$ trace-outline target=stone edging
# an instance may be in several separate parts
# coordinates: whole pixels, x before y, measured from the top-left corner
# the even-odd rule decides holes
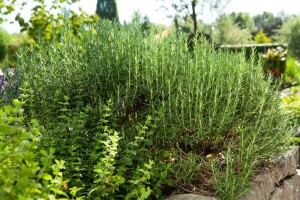
[[[300,170],[297,168],[299,164],[299,146],[293,147],[287,152],[277,157],[272,161],[271,165],[252,178],[251,185],[251,189],[245,195],[241,200],[300,200]],[[199,195],[191,194],[183,194],[179,195],[175,195],[168,198],[165,200],[217,200],[216,198]]]

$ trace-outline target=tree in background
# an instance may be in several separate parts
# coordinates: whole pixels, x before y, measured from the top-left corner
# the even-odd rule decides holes
[[[97,1],[96,14],[101,17],[100,18],[112,20],[119,20],[118,15],[117,5],[115,0],[99,0]]]
[[[257,33],[262,30],[268,37],[274,36],[276,32],[276,30],[280,29],[283,23],[283,19],[279,17],[275,16],[271,13],[267,12],[262,12],[264,13],[254,16],[254,22],[257,29],[256,33]]]
[[[167,27],[165,25],[161,24],[156,24],[151,22],[149,17],[147,16],[143,16],[145,17],[141,18],[141,30],[144,32],[151,30],[153,30],[157,33],[158,33],[162,30],[166,29]]]
[[[82,24],[90,24],[95,22],[99,18],[95,15],[89,15],[81,10],[80,15],[71,10],[67,11],[63,11],[64,5],[74,3],[80,0],[53,0],[50,5],[44,0],[33,0],[31,17],[29,21],[25,21],[24,17],[22,15],[22,8],[28,3],[24,0],[17,1],[15,0],[4,0],[0,1],[0,13],[3,14],[1,19],[2,21],[6,20],[5,15],[11,14],[15,9],[16,6],[21,8],[20,12],[16,14],[15,19],[19,24],[22,32],[26,31],[30,37],[32,42],[36,42],[38,38],[45,40],[48,40],[54,37],[59,36],[59,34],[64,22],[66,22],[71,25],[73,33],[75,36]],[[63,12],[66,14],[61,14]]]
[[[283,24],[283,25],[279,31],[278,32],[278,40],[281,42],[286,43],[288,44],[289,54],[290,54],[295,57],[295,58],[300,59],[300,17],[290,17],[287,22]]]
[[[251,31],[251,32],[255,30],[255,27],[254,22],[252,18],[248,13],[238,12],[239,13],[232,12],[230,15],[231,18],[233,19],[234,23],[238,25],[240,29],[247,29]]]
[[[179,22],[179,26],[182,31],[188,34],[193,33],[194,31],[193,19],[189,16],[185,16],[182,21]],[[197,20],[197,31],[198,33],[202,33],[211,34],[211,25],[205,23],[200,19],[201,20]]]
[[[214,27],[213,35],[214,41],[215,41],[222,44],[230,44],[232,45],[236,44],[240,44],[252,42],[252,36],[250,30],[246,29],[240,29],[239,25],[235,23],[234,22],[233,18],[229,16],[223,14],[218,18]]]
[[[16,0],[0,0],[0,24],[4,22],[5,20],[6,22],[5,16],[10,14],[11,13],[15,10],[14,6],[16,2]]]
[[[219,13],[223,10],[230,0],[175,0],[170,3],[170,1],[164,0],[159,0],[165,3],[161,7],[167,10],[169,9],[170,5],[171,5],[175,12],[175,14],[168,16],[174,18],[175,23],[184,18],[189,17],[192,19],[193,27],[193,32],[191,33],[196,33],[198,29],[198,21],[197,23],[198,16],[203,14],[205,9],[206,11],[208,8],[211,12],[215,11]]]
[[[15,67],[16,52],[20,46],[20,44],[26,43],[37,44],[38,41],[43,40],[48,40],[60,37],[62,28],[63,28],[64,24],[68,24],[72,32],[72,36],[76,36],[77,40],[81,38],[76,33],[81,29],[82,25],[86,25],[97,24],[95,23],[98,19],[98,16],[96,14],[90,15],[86,13],[81,10],[79,14],[71,10],[63,9],[66,4],[71,4],[76,2],[80,0],[52,0],[50,4],[48,0],[33,0],[33,4],[30,4],[32,13],[28,21],[24,19],[22,9],[27,4],[26,0],[17,0],[19,1],[11,0],[0,0],[0,18],[0,22],[7,21],[9,17],[13,19],[13,17],[11,17],[12,13],[15,9],[20,11],[14,18],[15,21],[9,21],[9,22],[13,23],[18,22],[21,28],[21,32],[26,33],[26,40],[21,40],[17,41],[13,44],[7,45],[9,44],[1,45],[0,43],[0,48],[2,51],[0,57],[3,56],[0,60],[5,58],[9,62],[4,62],[11,67]]]
[[[0,24],[5,21],[7,21],[6,16],[10,14],[14,11],[16,11],[16,7],[20,7],[19,8],[18,10],[20,11],[17,15],[17,16],[21,16],[21,11],[23,11],[23,7],[27,5],[28,1],[24,0],[0,0]],[[71,4],[76,2],[80,0],[52,0],[52,2],[51,9],[55,9],[59,8],[59,9],[63,8],[61,6],[66,3],[67,4]],[[34,3],[45,5],[45,0],[32,0],[31,4],[35,6],[36,4]]]

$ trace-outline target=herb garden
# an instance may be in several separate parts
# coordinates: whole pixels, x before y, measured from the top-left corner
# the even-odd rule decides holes
[[[170,36],[160,40],[154,40],[155,33],[145,34],[141,31],[141,25],[137,20],[131,24],[124,25],[100,19],[96,28],[88,26],[80,28],[76,37],[72,36],[70,27],[64,27],[57,39],[22,47],[18,52],[15,74],[8,82],[2,100],[2,107],[0,111],[0,199],[163,199],[172,194],[190,191],[231,200],[240,199],[249,188],[250,178],[266,165],[270,158],[288,149],[292,129],[289,115],[284,112],[280,102],[279,93],[272,81],[272,77],[264,75],[263,61],[257,58],[254,51],[249,58],[245,56],[245,52],[235,53],[222,49],[215,50],[212,44],[204,39],[199,42],[195,41],[193,51],[189,50],[185,36],[174,32]]]

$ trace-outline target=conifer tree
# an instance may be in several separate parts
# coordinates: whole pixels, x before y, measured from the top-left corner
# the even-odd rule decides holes
[[[98,0],[97,2],[96,15],[97,13],[100,17],[100,18],[104,19],[115,20],[113,19],[118,20],[118,16],[117,5],[115,0]]]

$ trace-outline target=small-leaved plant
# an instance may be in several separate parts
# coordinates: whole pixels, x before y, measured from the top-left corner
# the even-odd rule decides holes
[[[6,200],[15,199],[50,199],[55,197],[64,196],[68,198],[68,195],[63,191],[63,186],[67,181],[63,179],[62,169],[64,169],[64,160],[55,160],[55,164],[52,164],[54,150],[52,149],[49,153],[46,151],[38,148],[41,137],[40,126],[36,120],[31,120],[29,124],[24,123],[22,104],[19,100],[13,100],[13,105],[7,105],[1,108],[0,109],[0,158],[1,162],[0,169],[0,199]]]

